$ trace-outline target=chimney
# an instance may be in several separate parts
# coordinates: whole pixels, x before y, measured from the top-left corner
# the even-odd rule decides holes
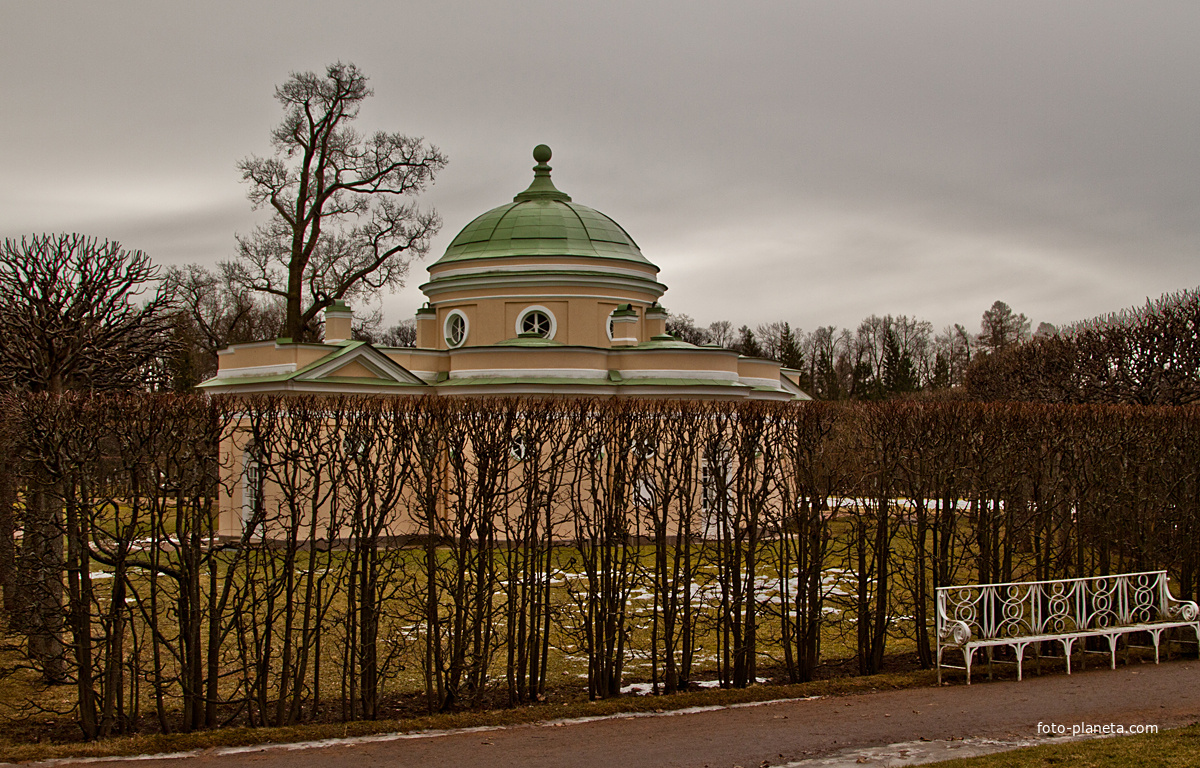
[[[666,309],[656,303],[648,307],[645,312],[646,330],[646,336],[651,340],[665,340],[674,338],[667,336],[666,324],[668,317],[668,313]]]
[[[419,308],[416,313],[416,347],[424,349],[438,348],[437,312],[434,308],[427,305]]]
[[[621,304],[611,313],[612,323],[612,347],[629,347],[638,345],[637,330],[638,317],[636,311],[631,304]]]
[[[329,345],[351,340],[352,336],[353,311],[347,303],[341,300],[337,300],[324,310],[325,321],[324,332],[324,342]]]

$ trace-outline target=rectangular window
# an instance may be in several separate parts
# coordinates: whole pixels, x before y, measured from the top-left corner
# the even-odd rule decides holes
[[[257,456],[253,449],[247,449],[245,456],[244,479],[242,505],[242,524],[244,528],[250,525],[256,520],[261,519],[261,514],[263,502],[263,493],[262,470]]]

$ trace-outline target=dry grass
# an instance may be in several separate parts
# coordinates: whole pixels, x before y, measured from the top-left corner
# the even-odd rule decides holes
[[[1200,763],[1200,725],[1194,724],[1188,727],[1166,731],[1153,735],[1122,736],[1061,744],[1032,747],[985,756],[952,760],[935,764],[943,768],[1045,768],[1049,766],[1069,766],[1073,768],[1190,768]]]

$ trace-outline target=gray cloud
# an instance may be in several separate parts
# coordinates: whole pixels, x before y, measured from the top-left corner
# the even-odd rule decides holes
[[[270,93],[290,70],[318,69],[336,59],[357,62],[370,76],[377,96],[364,106],[361,125],[423,135],[447,151],[452,161],[426,198],[446,220],[437,251],[473,216],[508,199],[528,182],[531,146],[543,140],[555,148],[555,179],[576,199],[616,217],[635,238],[671,287],[664,303],[703,320],[853,325],[866,314],[892,312],[972,325],[996,297],[1037,319],[1060,323],[1129,305],[1168,290],[1200,284],[1200,149],[1197,145],[1200,7],[1191,2],[1008,2],[999,3],[492,3],[205,3],[185,10],[150,2],[21,4],[3,11],[5,28],[18,31],[0,53],[6,120],[0,123],[6,184],[0,194],[0,235],[47,229],[84,229],[146,249],[163,263],[214,262],[233,253],[233,233],[254,225],[233,165],[246,154],[269,152],[268,131],[279,115]],[[396,320],[420,302],[418,268],[407,288],[384,303]]]

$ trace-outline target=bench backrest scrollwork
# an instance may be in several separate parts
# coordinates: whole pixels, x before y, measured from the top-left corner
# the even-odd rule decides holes
[[[965,625],[973,639],[985,639],[1060,634],[1147,623],[1170,618],[1178,612],[1177,602],[1170,594],[1166,570],[1127,574],[1058,580],[938,587],[937,592],[937,634],[942,639],[950,627]]]

